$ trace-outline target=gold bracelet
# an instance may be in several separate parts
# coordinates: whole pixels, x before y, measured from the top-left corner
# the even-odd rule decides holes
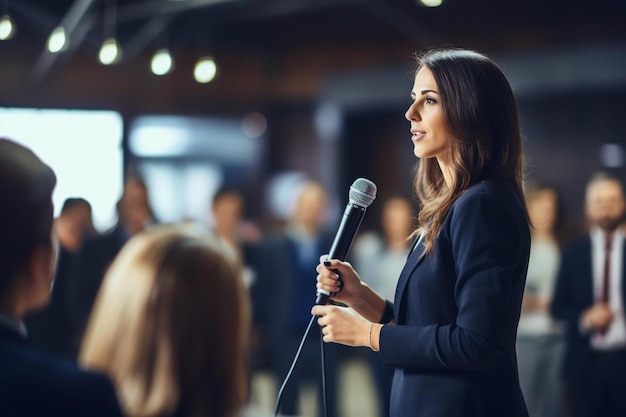
[[[374,324],[375,323],[371,322],[369,327],[368,334],[368,341],[369,347],[372,351],[377,352],[377,350],[376,350],[372,347],[371,338],[372,329]]]

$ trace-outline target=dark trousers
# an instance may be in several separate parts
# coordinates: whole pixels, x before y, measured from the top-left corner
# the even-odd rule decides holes
[[[576,417],[626,417],[626,350],[619,351],[597,352],[593,353],[588,377],[575,384],[570,384],[569,398],[571,407],[571,416]]]

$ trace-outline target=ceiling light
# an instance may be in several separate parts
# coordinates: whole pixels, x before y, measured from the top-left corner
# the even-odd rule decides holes
[[[172,57],[170,53],[167,49],[161,49],[156,51],[152,58],[151,63],[151,68],[152,72],[156,75],[164,75],[168,73],[172,70],[174,62]]]
[[[444,0],[420,0],[421,4],[428,7],[437,7],[442,5],[443,1]]]
[[[201,57],[197,62],[194,69],[194,74],[195,80],[199,83],[208,83],[214,79],[216,75],[217,71],[217,65],[212,57]]]
[[[51,53],[56,53],[62,51],[66,46],[66,33],[64,27],[56,27],[51,33],[48,39],[47,45],[48,49]]]
[[[15,33],[15,25],[11,18],[7,13],[0,19],[0,40],[8,40],[12,38]]]
[[[104,65],[110,65],[119,62],[121,55],[121,49],[117,41],[113,38],[109,38],[103,42],[99,52],[99,61]]]

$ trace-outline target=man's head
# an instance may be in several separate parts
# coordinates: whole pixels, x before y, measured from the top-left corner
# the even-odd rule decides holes
[[[626,208],[626,203],[623,186],[620,181],[616,178],[604,173],[600,173],[593,176],[587,184],[585,202],[585,213],[591,226],[596,226],[607,232],[611,232],[617,229],[623,221]]]
[[[235,233],[237,227],[242,219],[244,208],[244,201],[243,196],[237,189],[224,187],[219,189],[214,195],[212,203],[212,211],[214,226],[218,235],[229,235]]]
[[[316,233],[322,228],[325,218],[327,207],[328,209],[329,198],[326,190],[322,184],[312,180],[308,180],[301,185],[297,193],[291,212],[291,224],[310,233]]]
[[[43,306],[48,300],[49,289],[54,270],[55,250],[52,234],[53,222],[52,193],[56,184],[56,176],[50,167],[45,164],[30,150],[8,139],[0,138],[0,306],[6,313],[19,317],[29,311]]]
[[[77,251],[82,244],[83,238],[87,235],[93,234],[95,231],[92,218],[92,209],[90,203],[83,198],[75,197],[70,197],[65,200],[59,217],[56,222],[56,233],[60,246],[70,251]]]

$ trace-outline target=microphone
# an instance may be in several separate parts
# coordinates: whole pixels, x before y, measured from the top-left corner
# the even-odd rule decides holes
[[[328,255],[329,259],[337,259],[344,261],[353,240],[360,225],[367,208],[374,200],[376,196],[377,188],[373,182],[364,178],[359,178],[354,181],[350,188],[349,195],[349,201],[344,212],[340,225]],[[318,290],[315,305],[325,305],[331,295],[329,291]]]

